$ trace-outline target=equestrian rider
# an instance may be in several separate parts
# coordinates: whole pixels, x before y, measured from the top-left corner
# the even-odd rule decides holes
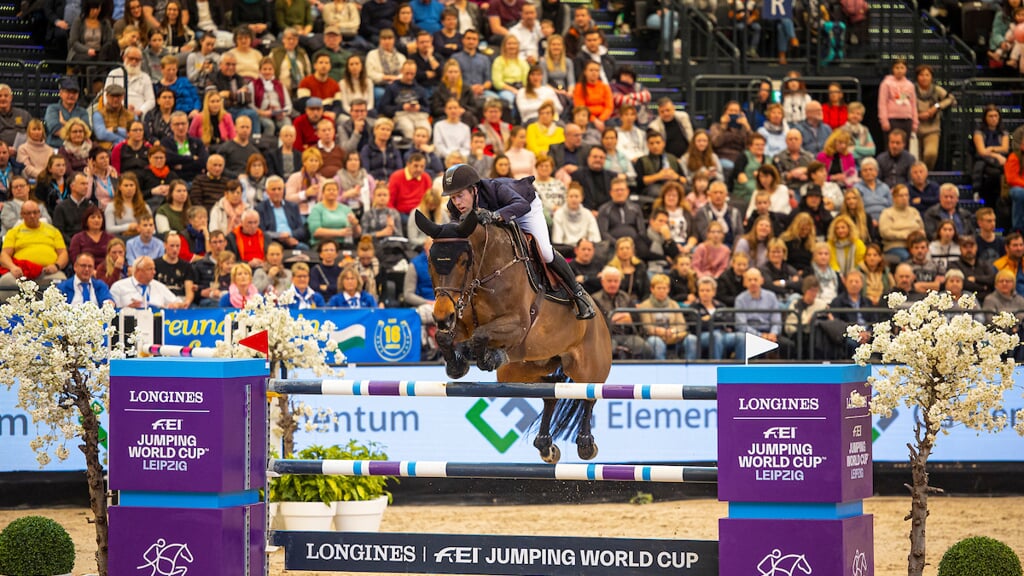
[[[558,276],[574,297],[577,319],[589,319],[595,317],[595,313],[588,295],[577,281],[569,265],[561,255],[553,250],[543,212],[542,204],[532,184],[533,179],[514,180],[510,178],[482,179],[474,168],[465,164],[459,164],[446,169],[443,180],[443,196],[451,197],[447,207],[455,220],[470,211],[479,208],[478,215],[481,224],[515,221],[523,232],[532,235],[543,259]]]

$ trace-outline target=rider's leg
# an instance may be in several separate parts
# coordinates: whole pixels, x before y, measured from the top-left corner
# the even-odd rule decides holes
[[[542,205],[539,198],[535,198],[531,205],[531,211],[518,220],[519,227],[525,232],[533,235],[542,257],[552,270],[557,274],[574,297],[578,319],[586,319],[593,318],[595,314],[589,298],[582,286],[576,280],[574,273],[562,256],[553,250],[544,217]]]

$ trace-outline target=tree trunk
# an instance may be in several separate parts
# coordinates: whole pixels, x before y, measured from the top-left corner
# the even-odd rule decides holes
[[[282,430],[282,458],[289,458],[293,456],[294,452],[294,434],[297,429],[298,425],[290,408],[290,399],[288,395],[280,395],[277,400],[280,411],[278,423]],[[279,378],[283,379],[287,379],[287,368],[282,361],[271,361],[271,375],[273,376],[279,372]]]
[[[934,444],[928,437],[928,426],[927,417],[925,423],[920,422],[916,424],[915,433],[917,442],[916,449],[913,445],[907,444],[910,451],[910,461],[912,468],[912,485],[908,486],[912,495],[912,502],[911,513],[905,518],[911,520],[911,529],[910,536],[911,548],[908,557],[908,576],[922,576],[926,563],[926,521],[929,514],[928,509],[928,497],[930,492],[936,490],[928,486],[927,462]]]
[[[107,493],[104,475],[104,469],[100,458],[99,443],[99,420],[92,408],[92,398],[83,376],[77,370],[73,376],[75,404],[82,418],[83,436],[83,443],[80,448],[85,457],[87,467],[86,471],[89,490],[90,506],[94,517],[97,547],[96,558],[99,576],[107,576],[108,554],[108,530]]]

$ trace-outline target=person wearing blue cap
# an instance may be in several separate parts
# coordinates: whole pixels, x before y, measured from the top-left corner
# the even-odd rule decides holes
[[[59,84],[59,101],[49,105],[44,113],[44,123],[47,135],[46,140],[48,145],[59,149],[63,144],[63,140],[60,135],[65,124],[73,118],[77,118],[89,124],[88,117],[86,110],[78,106],[80,88],[75,77],[63,77]]]

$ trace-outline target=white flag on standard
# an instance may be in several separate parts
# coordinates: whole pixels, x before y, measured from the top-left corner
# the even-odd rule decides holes
[[[774,350],[779,347],[778,343],[766,339],[751,333],[745,333],[745,361],[749,361],[749,359]]]

